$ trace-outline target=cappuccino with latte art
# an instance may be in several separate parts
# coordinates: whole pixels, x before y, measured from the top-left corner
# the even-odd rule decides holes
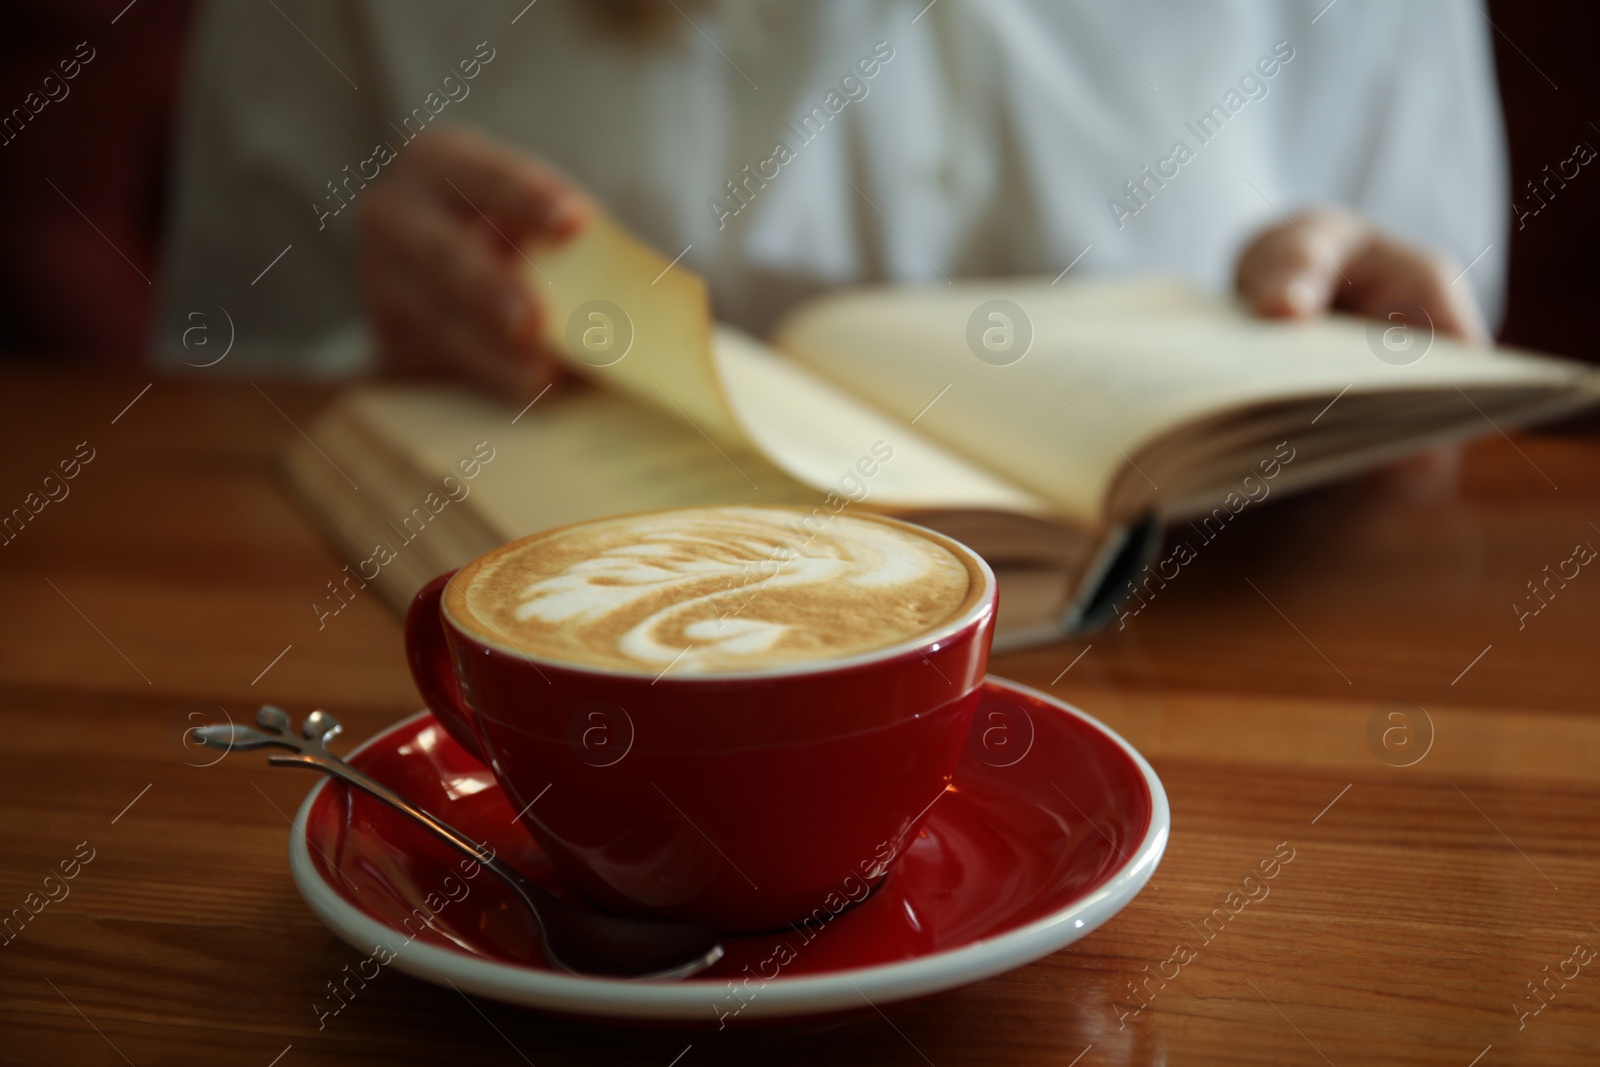
[[[612,518],[571,526],[512,542],[463,568],[443,596],[447,616],[482,642],[537,659],[626,672],[706,675],[755,672],[858,656],[909,644],[959,620],[977,605],[985,589],[981,563],[966,549],[940,535],[891,520],[837,515],[817,530],[796,521],[811,512],[779,507],[707,507]]]
[[[869,888],[907,848],[955,773],[981,699],[997,603],[995,576],[979,555],[943,534],[873,514],[845,514],[820,507],[701,507],[597,519],[525,537],[431,581],[414,598],[406,619],[406,651],[413,678],[434,718],[454,744],[489,768],[519,820],[577,893],[606,911],[695,923],[727,934],[780,930],[814,916],[844,884]]]

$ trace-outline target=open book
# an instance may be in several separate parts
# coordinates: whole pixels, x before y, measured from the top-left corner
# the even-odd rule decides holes
[[[855,508],[896,515],[952,535],[984,555],[1000,578],[999,648],[1017,647],[1100,626],[1147,577],[1163,524],[1183,518],[1216,530],[1250,504],[1438,444],[1557,415],[1600,397],[1600,373],[1583,365],[1501,350],[1470,349],[1419,329],[1334,316],[1312,324],[1270,323],[1174,282],[1012,280],[850,290],[809,301],[789,315],[766,342],[713,323],[703,282],[600,216],[572,243],[533,257],[527,279],[547,310],[548,333],[580,377],[521,408],[464,388],[361,386],[339,399],[288,457],[290,476],[353,561],[317,612],[336,613],[355,590],[370,583],[398,607],[426,580],[524,533],[613,513],[710,503],[802,505],[814,526]]]

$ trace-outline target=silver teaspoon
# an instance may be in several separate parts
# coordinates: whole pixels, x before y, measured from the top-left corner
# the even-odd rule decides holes
[[[404,813],[502,879],[526,906],[538,926],[542,955],[551,966],[573,974],[647,980],[677,980],[697,974],[717,962],[725,952],[715,932],[686,924],[612,917],[580,909],[552,895],[468,837],[330,753],[324,744],[343,729],[336,719],[322,710],[314,711],[304,720],[298,737],[292,729],[288,714],[281,708],[264,705],[256,715],[261,730],[230,723],[195,728],[192,732],[204,745],[244,750],[267,747],[289,748],[294,755],[269,755],[271,765],[310,767],[341,780]]]

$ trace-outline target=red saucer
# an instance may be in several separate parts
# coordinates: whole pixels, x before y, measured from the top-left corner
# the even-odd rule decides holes
[[[564,975],[544,965],[519,905],[503,886],[481,869],[467,880],[457,853],[373,799],[333,782],[318,783],[299,812],[290,861],[303,897],[329,926],[363,953],[385,944],[400,970],[504,1000],[569,1014],[706,1023],[814,1014],[860,1007],[863,995],[877,1004],[959,985],[1029,962],[1089,933],[1127,903],[1154,873],[1170,827],[1165,793],[1150,767],[1126,742],[1082,712],[1022,686],[988,679],[968,746],[952,782],[879,891],[819,929],[726,939],[727,956],[703,976],[679,983],[621,982]],[[454,743],[425,711],[371,739],[348,757],[350,763],[477,839],[552,892],[573,896],[519,824],[490,773]]]

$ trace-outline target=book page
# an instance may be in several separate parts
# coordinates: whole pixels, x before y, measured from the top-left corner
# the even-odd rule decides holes
[[[1384,362],[1368,344],[1368,323],[1339,315],[1309,323],[1268,322],[1174,283],[1144,280],[1050,283],[1037,280],[858,290],[813,301],[781,324],[773,342],[794,358],[901,420],[919,416],[918,429],[1093,524],[1101,519],[1111,484],[1130,465],[1156,498],[1169,491],[1135,463],[1140,450],[1189,422],[1267,401],[1395,391],[1537,385],[1552,388],[1593,387],[1596,372],[1574,364],[1496,351],[1474,350],[1437,336],[1423,357],[1405,366]],[[1463,402],[1463,417],[1479,417]]]
[[[711,321],[704,281],[649,248],[603,213],[596,211],[579,234],[561,247],[537,251],[524,274],[533,295],[543,306],[546,339],[579,375],[630,395],[651,408],[670,413],[721,444],[743,445],[743,436],[723,398],[710,361]]]
[[[750,441],[774,463],[796,479],[846,498],[889,508],[978,508],[1039,513],[1053,510],[1047,501],[999,478],[802,368],[742,331],[719,325],[714,336],[716,364],[729,403]]]
[[[965,507],[1040,512],[1060,509],[927,438],[906,423],[894,421],[775,353],[754,338],[725,326],[713,329],[703,282],[680,264],[673,265],[603,214],[594,216],[579,235],[560,248],[542,251],[529,262],[528,285],[546,307],[546,335],[574,370],[590,380],[632,396],[652,410],[689,425],[713,446],[731,453],[758,453],[777,471],[816,490],[814,505],[829,493],[890,508]],[[651,447],[629,432],[613,438],[620,447]],[[577,428],[556,435],[564,448],[573,434],[594,434]]]

